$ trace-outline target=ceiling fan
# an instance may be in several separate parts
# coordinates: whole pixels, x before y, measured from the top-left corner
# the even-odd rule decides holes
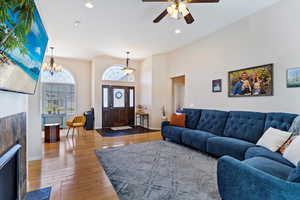
[[[143,2],[172,2],[172,5],[170,6],[161,13],[153,22],[155,23],[159,23],[165,16],[170,15],[172,18],[179,19],[183,17],[185,20],[187,24],[192,24],[194,21],[194,19],[187,6],[188,3],[217,3],[221,0],[143,0]]]

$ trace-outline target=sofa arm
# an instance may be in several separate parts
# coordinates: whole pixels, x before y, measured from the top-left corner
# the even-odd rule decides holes
[[[218,162],[218,172],[217,170],[219,192],[223,200],[289,200],[300,199],[300,184],[286,181],[273,176],[266,173],[241,162],[229,156],[225,156],[220,158]]]
[[[168,121],[163,121],[161,125],[161,135],[164,141],[165,139],[166,141],[166,137],[164,135],[163,129],[164,127],[169,125],[171,123]]]
[[[162,131],[164,127],[169,125],[171,123],[168,121],[163,121],[161,125],[161,129]]]

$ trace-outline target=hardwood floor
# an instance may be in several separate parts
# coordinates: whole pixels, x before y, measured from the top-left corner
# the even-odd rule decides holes
[[[62,137],[60,142],[52,144],[43,144],[43,159],[40,161],[35,161],[29,162],[28,171],[28,190],[30,191],[45,187],[52,186],[52,191],[51,200],[117,200],[118,198],[109,180],[97,159],[97,158],[93,150],[98,149],[151,141],[162,140],[159,132],[150,133],[108,138],[100,136],[96,131],[87,131],[86,135],[82,132],[80,136],[65,138],[67,137]]]

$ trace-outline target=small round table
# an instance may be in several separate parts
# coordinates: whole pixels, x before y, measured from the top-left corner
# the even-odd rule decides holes
[[[46,124],[44,125],[45,137],[45,143],[54,143],[60,141],[60,123],[56,123],[52,124]]]

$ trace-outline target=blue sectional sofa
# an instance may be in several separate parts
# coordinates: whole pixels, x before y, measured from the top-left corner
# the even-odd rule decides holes
[[[271,127],[285,131],[288,131],[297,115],[286,113],[268,113],[250,112],[234,111],[228,112],[215,110],[187,109],[182,110],[186,115],[186,128],[171,126],[168,121],[164,121],[161,128],[163,139],[167,138],[174,142],[188,146],[216,157],[222,157],[218,162],[218,184],[220,194],[223,200],[259,200],[300,199],[300,183],[295,183],[288,181],[290,174],[297,169],[295,165],[287,160],[279,153],[273,152],[263,147],[257,146],[256,143],[267,129]]]

